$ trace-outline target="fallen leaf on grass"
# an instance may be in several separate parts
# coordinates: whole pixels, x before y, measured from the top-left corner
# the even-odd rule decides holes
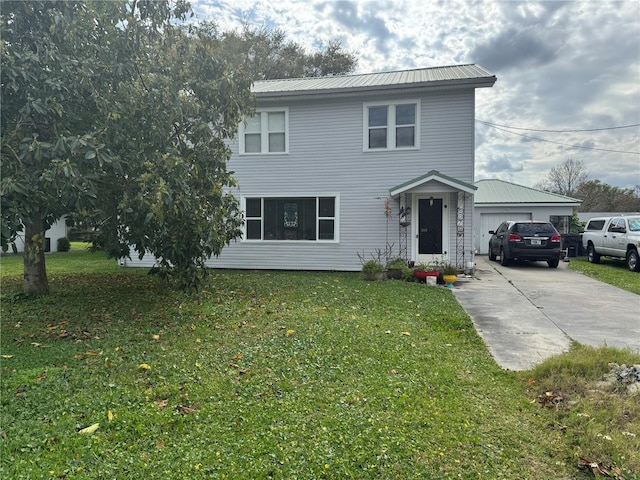
[[[112,421],[114,417],[114,415],[111,410],[108,410],[108,421]]]
[[[182,405],[178,405],[176,408],[176,410],[182,413],[189,414],[191,414],[196,413],[196,409],[188,407]]]
[[[88,357],[97,356],[98,356],[102,355],[102,351],[98,352],[92,351],[88,351],[82,353],[82,352],[77,354],[74,358],[78,360],[82,360]]]
[[[8,355],[4,354],[0,356],[2,357],[0,358],[7,359],[13,358],[14,355]]]
[[[147,363],[143,363],[138,366],[139,371],[140,370],[149,370],[151,369],[150,365],[146,364]]]
[[[546,391],[543,395],[539,395],[537,401],[543,406],[550,408],[558,408],[559,404],[565,400],[564,395],[560,392],[550,391]]]
[[[78,431],[79,434],[89,434],[93,433],[98,429],[100,424],[98,423],[96,423]]]
[[[36,342],[32,342],[31,345],[37,348],[51,348],[47,345],[44,345],[40,343]]]
[[[155,402],[160,410],[162,410],[166,407],[168,403],[168,399],[157,399]]]
[[[583,458],[579,458],[578,462],[578,466],[580,469],[590,471],[594,476],[598,477],[602,477],[613,478],[619,480],[625,480],[621,473],[620,469],[615,467],[609,467],[600,462],[594,462]]]

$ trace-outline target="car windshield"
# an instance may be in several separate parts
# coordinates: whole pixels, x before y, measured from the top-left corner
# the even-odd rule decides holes
[[[629,225],[629,230],[634,231],[640,231],[640,217],[633,217],[628,219]]]
[[[524,234],[530,234],[530,235],[543,233],[546,234],[554,234],[552,226],[550,224],[540,223],[524,223],[514,225],[513,232]]]

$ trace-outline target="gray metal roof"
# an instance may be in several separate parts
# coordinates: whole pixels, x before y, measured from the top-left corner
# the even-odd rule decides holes
[[[264,80],[255,82],[251,90],[259,97],[302,95],[320,95],[338,93],[347,93],[359,91],[384,90],[400,86],[412,88],[465,85],[471,87],[490,87],[496,82],[496,77],[478,65],[466,65],[448,66],[410,70],[351,75],[323,77],[312,77],[285,79]]]
[[[581,200],[528,187],[496,179],[488,179],[486,180],[480,180],[475,183],[477,190],[474,196],[474,202],[476,205],[481,204],[530,204],[534,203],[574,205],[579,205]]]

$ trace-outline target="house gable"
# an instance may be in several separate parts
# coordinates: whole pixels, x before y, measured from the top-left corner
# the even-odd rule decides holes
[[[432,170],[426,174],[408,181],[395,187],[390,188],[389,192],[392,197],[395,197],[400,194],[409,192],[432,182],[436,182],[442,185],[445,185],[455,190],[473,194],[478,187],[443,174],[436,170]]]

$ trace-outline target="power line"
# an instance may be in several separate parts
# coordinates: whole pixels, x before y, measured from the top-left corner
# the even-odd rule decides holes
[[[572,148],[577,148],[608,152],[613,153],[632,154],[636,155],[640,155],[640,152],[626,151],[622,151],[610,149],[604,149],[600,148],[577,145],[568,144],[532,136],[526,135],[519,133],[510,131],[504,128],[499,127],[499,126],[478,120],[480,123],[484,123],[492,127],[510,134],[520,136],[526,138],[540,141],[555,144]]]
[[[610,127],[599,128],[589,129],[568,129],[564,130],[542,129],[535,129],[531,128],[517,127],[505,125],[496,124],[478,119],[475,120],[478,122],[484,124],[488,126],[497,127],[508,128],[514,130],[532,131],[536,132],[559,133],[569,133],[588,132],[603,131],[639,127],[640,124],[634,124]]]

